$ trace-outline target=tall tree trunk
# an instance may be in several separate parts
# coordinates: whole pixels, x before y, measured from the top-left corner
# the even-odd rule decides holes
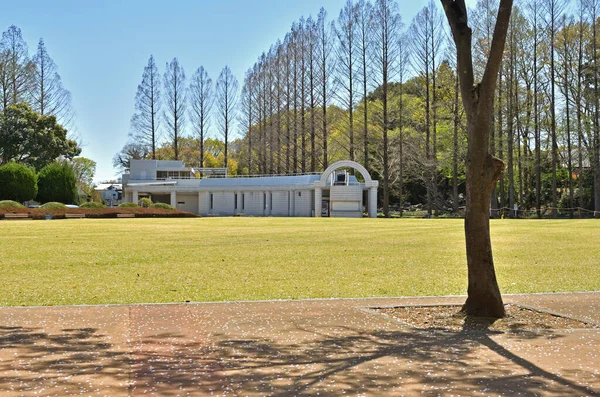
[[[538,50],[538,40],[537,7],[533,11],[533,32],[534,40],[533,59],[534,87],[533,91],[534,111],[534,129],[535,151],[535,177],[536,199],[536,211],[538,218],[541,218],[541,143],[539,119],[538,93],[538,68],[537,64]]]
[[[558,149],[556,131],[556,126],[555,81],[555,22],[554,1],[551,1],[551,14],[550,43],[550,69],[551,77],[550,81],[551,93],[551,103],[550,107],[551,113],[551,142],[552,164],[552,217],[557,218],[557,209],[558,205],[557,194],[557,173],[558,153]]]
[[[465,218],[465,228],[468,274],[468,296],[462,310],[469,315],[500,318],[505,316],[505,312],[495,273],[492,252],[488,209],[494,185],[503,172],[504,164],[489,153],[490,121],[493,108],[495,86],[502,59],[513,2],[512,0],[500,0],[497,19],[489,57],[481,83],[474,87],[474,80],[472,54],[472,31],[468,24],[467,9],[464,0],[441,0],[457,47],[458,64],[457,69],[460,76],[461,91],[467,118],[468,148],[467,152],[466,179],[467,204]]]
[[[599,82],[598,60],[597,21],[597,15],[595,3],[594,4],[592,19],[592,45],[594,72],[593,71],[594,85],[594,130],[593,147],[592,151],[593,155],[594,185],[594,216],[600,219],[600,87],[598,86]]]
[[[315,106],[314,67],[314,50],[311,43],[309,46],[310,55],[309,53],[309,64],[310,62],[309,71],[310,106],[311,112],[311,127],[310,131],[311,151],[311,155],[310,172],[316,172],[316,133]]]
[[[498,138],[498,155],[500,159],[504,158],[503,116],[504,111],[503,106],[503,65],[501,64],[499,73],[498,82],[497,126]],[[501,213],[504,213],[506,207],[504,178],[501,178],[499,182],[499,193],[500,201]]]
[[[584,54],[583,50],[584,34],[583,7],[580,14],[579,25],[578,62],[577,97],[576,104],[577,120],[578,142],[577,144],[578,148],[578,159],[579,173],[578,178],[579,206],[580,208],[579,213],[584,206],[583,195],[583,137],[582,114],[582,87],[583,65],[583,58]]]
[[[573,217],[573,195],[572,176],[573,172],[572,165],[572,157],[571,134],[570,104],[569,89],[570,91],[569,72],[571,66],[569,50],[567,43],[569,37],[566,30],[571,28],[564,26],[565,31],[563,32],[565,56],[564,63],[564,84],[566,120],[567,146],[567,157],[568,179],[568,205],[571,217]]]
[[[453,176],[452,180],[453,192],[453,212],[457,214],[459,205],[458,200],[458,140],[459,118],[459,77],[457,72],[455,80],[455,90],[454,94],[453,115]]]

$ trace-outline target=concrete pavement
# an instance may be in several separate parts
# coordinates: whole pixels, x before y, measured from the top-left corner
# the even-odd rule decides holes
[[[155,395],[160,396],[264,396],[321,396],[356,395],[362,396],[443,395],[600,396],[600,329],[547,331],[543,332],[473,334],[418,331],[389,320],[385,316],[364,312],[361,307],[410,304],[463,303],[464,297],[436,297],[351,300],[326,300],[155,305],[0,308],[0,396],[104,395],[109,396]],[[577,294],[505,295],[505,302],[520,303],[600,323],[600,293]]]

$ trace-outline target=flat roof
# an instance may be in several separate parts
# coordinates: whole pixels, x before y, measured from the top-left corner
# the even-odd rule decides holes
[[[296,176],[274,176],[256,177],[250,178],[246,177],[206,178],[199,180],[199,185],[202,187],[220,187],[243,186],[271,186],[294,185],[311,185],[320,179],[320,175],[300,175]]]

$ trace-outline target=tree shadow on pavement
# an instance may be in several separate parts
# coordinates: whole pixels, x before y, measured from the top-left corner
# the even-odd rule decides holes
[[[407,393],[420,393],[436,395],[455,394],[471,395],[475,390],[486,395],[514,395],[537,396],[541,394],[600,396],[600,392],[577,384],[568,377],[593,380],[592,372],[578,371],[563,371],[560,375],[552,373],[519,356],[492,339],[494,333],[454,333],[415,330],[366,332],[347,328],[338,336],[340,328],[333,334],[329,328],[319,332],[312,329],[296,329],[314,335],[312,340],[299,343],[281,344],[265,339],[247,339],[233,340],[225,338],[219,343],[220,360],[227,378],[236,390],[251,391],[276,396],[301,395],[337,395],[351,392],[372,395]],[[561,336],[548,333],[523,333],[520,338],[532,340],[552,340]]]
[[[45,332],[38,328],[16,327],[0,327],[0,395],[61,395],[100,394],[113,396],[152,392],[164,396],[179,395],[184,391],[205,393],[222,388],[223,382],[215,372],[215,367],[205,344],[186,339],[183,335],[165,334],[152,336],[122,345],[111,344],[111,338],[100,333],[95,328],[64,329],[56,333]]]
[[[564,370],[560,374],[551,372],[520,356],[517,351],[496,340],[496,335],[483,333],[447,333],[407,329],[368,331],[352,327],[325,328],[295,325],[283,330],[276,338],[264,338],[249,331],[247,336],[238,339],[225,334],[211,335],[211,340],[195,340],[185,335],[166,333],[147,336],[120,346],[94,328],[64,329],[54,334],[27,327],[0,327],[0,394],[22,394],[55,395],[102,393],[112,395],[125,395],[151,393],[165,396],[189,393],[193,395],[215,394],[220,395],[241,392],[245,395],[338,395],[346,393],[373,395],[423,394],[472,394],[474,390],[487,395],[600,395],[598,391],[576,384],[573,378],[599,382],[589,370]],[[517,335],[521,343],[534,342],[543,348],[561,336],[548,332]]]

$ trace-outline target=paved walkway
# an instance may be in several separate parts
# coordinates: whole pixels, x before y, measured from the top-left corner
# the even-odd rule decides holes
[[[399,298],[389,299],[120,306],[21,308],[0,308],[0,395],[95,395],[118,396],[158,395],[309,396],[348,395],[361,396],[444,395],[600,396],[600,329],[511,334],[447,334],[415,331],[380,316],[360,310],[361,306],[396,305],[411,303],[461,303],[465,298]],[[506,302],[519,302],[600,323],[600,293],[547,295],[505,296]]]

